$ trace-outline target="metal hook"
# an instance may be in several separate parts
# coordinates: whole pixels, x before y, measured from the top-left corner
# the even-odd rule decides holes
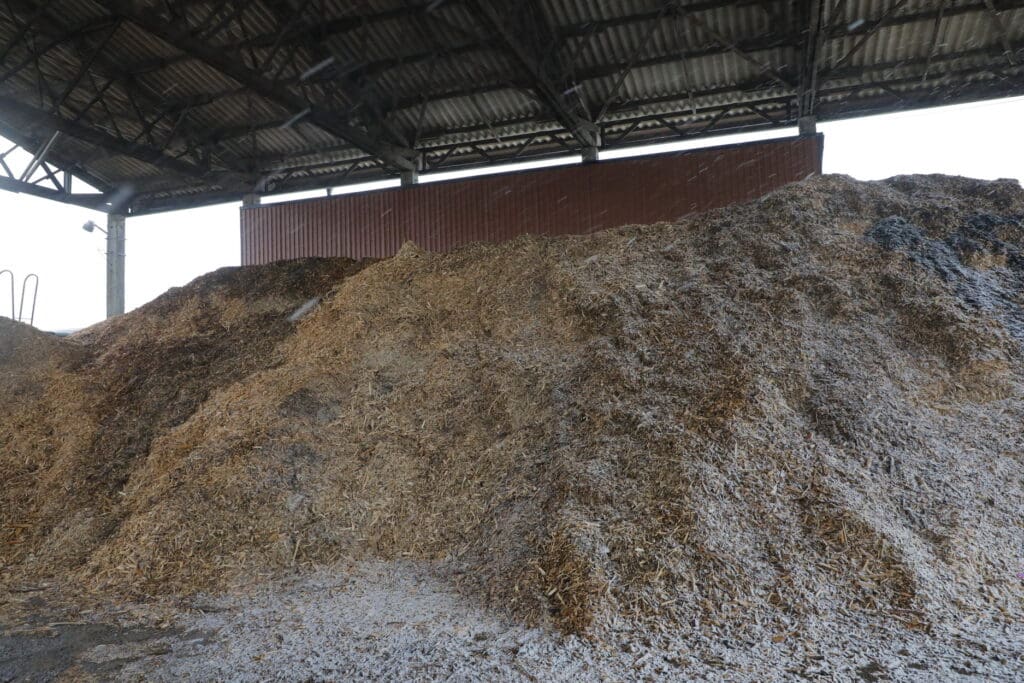
[[[29,280],[34,278],[34,291],[32,301],[32,306],[30,316],[28,323],[30,326],[34,324],[34,315],[35,311],[39,285],[39,276],[31,272],[24,278],[17,320],[24,323],[23,313],[24,315],[24,300]],[[12,290],[12,310],[13,308],[13,288]],[[13,273],[12,278],[13,281]]]
[[[6,273],[10,276],[11,290],[11,319],[16,321],[15,314],[15,278],[12,270],[5,269],[0,271],[0,276]]]

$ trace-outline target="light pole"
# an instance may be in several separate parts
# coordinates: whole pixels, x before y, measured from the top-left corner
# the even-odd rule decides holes
[[[107,227],[105,230],[90,219],[81,227],[87,232],[98,230],[106,235],[107,248],[106,253],[106,318],[123,314],[125,307],[125,285],[124,281],[125,267],[125,216],[117,214],[108,214]]]

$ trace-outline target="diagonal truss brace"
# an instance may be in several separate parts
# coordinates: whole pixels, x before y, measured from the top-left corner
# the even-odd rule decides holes
[[[24,150],[16,144],[0,154],[0,189],[16,193],[22,193],[43,198],[105,212],[112,210],[110,197],[102,193],[77,193],[72,190],[74,175],[69,171],[61,169],[46,160],[46,156],[60,133],[55,134],[33,155],[22,171],[17,172],[11,155]]]
[[[32,46],[33,40],[26,42],[30,54],[5,72],[1,79],[9,77],[58,46],[74,55],[79,63],[73,75],[61,80],[59,94],[51,90],[48,104],[39,102],[40,109],[24,109],[16,102],[9,107],[31,114],[30,121],[46,123],[43,127],[82,139],[77,133],[85,130],[103,134],[104,128],[93,123],[85,116],[88,111],[99,105],[106,114],[106,127],[114,132],[103,139],[116,143],[116,148],[96,141],[96,137],[87,141],[102,147],[108,153],[125,154],[159,167],[192,177],[203,178],[209,173],[209,164],[197,157],[197,163],[191,163],[169,149],[170,137],[161,144],[154,139],[153,130],[166,116],[160,111],[153,117],[145,117],[142,109],[159,105],[158,99],[140,89],[132,76],[124,72],[103,53],[121,22],[113,17],[93,20],[84,25],[73,28],[65,26],[50,13],[25,0],[6,0],[10,13],[30,16],[23,25],[24,30],[18,40],[23,43],[28,38],[39,38],[43,47]],[[107,94],[116,83],[134,110],[127,113],[132,122],[137,120],[143,132],[132,139],[125,137],[117,121],[125,113],[111,110],[107,104]],[[95,92],[86,104],[68,112],[65,106],[73,93],[87,77]],[[189,126],[179,126],[187,154],[193,150],[194,131],[184,131]],[[89,36],[100,31],[104,34],[98,43],[90,40]],[[237,173],[245,171],[235,164],[225,163]],[[36,112],[43,114],[43,120],[37,119]]]
[[[305,98],[264,75],[249,68],[234,56],[226,54],[221,50],[196,38],[187,26],[167,21],[158,14],[133,0],[112,0],[105,4],[113,14],[129,20],[147,32],[188,55],[203,62],[233,79],[252,92],[295,113],[309,109],[308,120],[324,130],[381,159],[394,168],[401,171],[415,170],[416,152],[375,139],[362,129],[351,125],[327,108],[308,102]]]
[[[528,30],[536,36],[553,35],[543,21],[542,8],[531,0],[520,1],[515,8],[523,21],[517,22],[511,21],[510,13],[498,9],[505,4],[494,0],[471,0],[470,5],[481,24],[488,32],[498,37],[502,44],[531,79],[533,89],[542,103],[548,108],[558,121],[576,140],[585,149],[600,147],[600,135],[598,126],[576,110],[586,108],[575,88],[567,88],[564,83],[559,82],[564,75],[564,69],[550,68],[557,45],[543,46],[549,54],[541,54],[525,34]],[[569,95],[577,99],[575,103],[568,100]],[[518,31],[514,26],[519,23]]]

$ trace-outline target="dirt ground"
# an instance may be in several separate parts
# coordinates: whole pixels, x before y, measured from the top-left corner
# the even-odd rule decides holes
[[[271,582],[241,594],[197,597],[187,609],[128,604],[106,614],[80,615],[75,623],[48,622],[38,610],[34,622],[0,630],[0,681],[340,681],[363,680],[402,681],[604,681],[637,680],[793,681],[1013,681],[1024,671],[1024,626],[964,624],[959,628],[944,627],[929,634],[910,631],[853,613],[822,621],[804,634],[736,638],[715,629],[688,626],[656,637],[623,623],[599,641],[563,634],[549,627],[530,628],[501,617],[458,592],[438,566],[414,562],[364,562],[349,567]]]

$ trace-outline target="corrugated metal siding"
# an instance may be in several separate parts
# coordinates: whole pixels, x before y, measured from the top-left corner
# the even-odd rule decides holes
[[[583,233],[628,224],[671,220],[690,213],[754,199],[782,185],[821,172],[822,136],[763,142],[484,177],[242,209],[241,218],[242,263],[247,265],[308,256],[387,257],[396,253],[404,242],[411,241],[430,251],[445,251],[476,241],[500,242],[525,233],[550,235]]]

